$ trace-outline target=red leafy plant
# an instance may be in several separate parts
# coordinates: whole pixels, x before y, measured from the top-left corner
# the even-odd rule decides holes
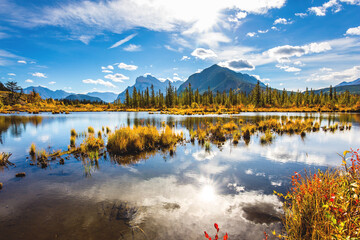
[[[219,239],[218,234],[220,229],[219,228],[218,224],[216,223],[214,223],[214,226],[217,231],[215,236],[214,239],[214,240],[218,240]],[[206,231],[204,231],[205,237],[206,239],[211,240],[212,240],[212,239]],[[228,240],[228,235],[227,233],[223,236],[223,240]]]

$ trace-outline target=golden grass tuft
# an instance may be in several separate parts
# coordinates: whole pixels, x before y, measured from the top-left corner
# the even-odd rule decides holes
[[[113,133],[109,135],[107,146],[108,152],[115,155],[123,155],[140,153],[141,152],[154,150],[158,148],[168,148],[175,145],[178,141],[183,140],[182,134],[177,134],[168,126],[166,126],[161,130],[159,132],[155,126],[136,126],[131,129],[130,127],[122,127],[118,129]]]
[[[89,126],[88,129],[88,133],[93,134],[95,132],[93,127],[91,126]]]
[[[76,137],[77,135],[76,131],[74,130],[76,129],[71,129],[71,131],[70,132],[72,137]]]
[[[33,142],[30,147],[29,153],[31,156],[35,156],[36,152],[36,146]]]
[[[1,166],[13,165],[14,164],[10,162],[9,159],[10,158],[12,154],[11,153],[7,153],[4,152],[0,153],[0,166]]]

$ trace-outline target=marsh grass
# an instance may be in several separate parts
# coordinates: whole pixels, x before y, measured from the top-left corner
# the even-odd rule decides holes
[[[1,153],[0,154],[0,166],[2,167],[6,166],[5,167],[9,165],[15,165],[9,161],[10,156],[11,158],[12,153],[7,153],[3,152]]]
[[[76,136],[73,136],[73,134],[70,138],[70,147],[75,147],[76,140]]]
[[[286,196],[275,192],[278,196],[284,199],[283,210],[284,208],[284,217],[283,221],[284,229],[284,234],[274,234],[280,238],[292,240],[329,239],[360,239],[360,205],[359,201],[360,189],[360,157],[357,149],[356,151],[345,151],[342,157],[343,161],[343,167],[323,172],[319,170],[314,174],[310,172],[305,172],[304,177],[297,172],[292,178],[292,187]]]
[[[71,132],[71,137],[76,137],[77,135],[76,131],[74,130],[76,129],[71,129],[70,134]]]
[[[88,132],[89,134],[93,134],[95,132],[93,127],[91,126],[88,127]]]
[[[260,140],[261,144],[271,143],[274,137],[271,131],[270,130],[269,128],[268,130],[266,130],[265,134],[260,137]]]
[[[157,149],[168,148],[175,145],[178,142],[183,140],[183,134],[177,134],[168,126],[166,126],[161,130],[159,132],[155,126],[136,126],[132,128],[128,127],[122,127],[118,129],[108,137],[107,149],[110,154],[119,155],[136,154],[141,152],[154,150]]]
[[[36,152],[36,146],[33,142],[30,147],[29,153],[31,156],[35,156]]]
[[[211,143],[207,141],[206,143],[205,141],[204,147],[205,145],[205,150],[206,152],[210,152],[211,148]]]

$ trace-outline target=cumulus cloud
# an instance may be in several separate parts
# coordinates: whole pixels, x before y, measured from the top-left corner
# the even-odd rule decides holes
[[[115,82],[123,82],[123,80],[127,80],[130,78],[122,74],[118,73],[115,74],[109,74],[105,76],[104,77],[104,78],[109,79]]]
[[[113,73],[113,71],[105,69],[101,71],[104,73]]]
[[[190,54],[195,57],[203,60],[209,58],[214,58],[218,56],[210,49],[198,48],[197,48]]]
[[[48,83],[48,84],[52,85],[56,83],[55,81],[52,81]]]
[[[238,12],[236,15],[237,18],[240,19],[246,18],[247,14],[247,12]]]
[[[129,44],[129,45],[123,48],[123,50],[130,52],[142,51],[141,50],[141,45]]]
[[[277,64],[276,67],[283,70],[287,72],[298,72],[302,70],[299,68],[294,67],[286,65],[283,65]]]
[[[111,65],[106,66],[105,67],[103,66],[100,68],[103,70],[114,70],[114,67]]]
[[[250,70],[250,71],[255,69],[255,66],[246,60],[238,59],[236,60],[232,60],[224,62],[219,63],[218,65],[224,67],[226,67],[232,70],[237,71],[246,70]]]
[[[288,45],[280,46],[270,49],[263,54],[267,54],[271,57],[273,57],[279,59],[286,57],[290,57],[294,56],[299,57],[306,54],[317,53],[324,52],[332,49],[330,44],[327,42],[323,42],[319,43],[311,43],[306,45],[300,46],[292,46]]]
[[[352,5],[360,5],[360,0],[331,0],[329,1],[324,3],[322,6],[312,7],[308,9],[309,12],[314,14],[317,16],[325,16],[327,12],[329,9],[333,12],[336,13],[342,10],[343,8],[342,3],[344,3]]]
[[[118,66],[119,69],[124,69],[129,71],[133,71],[138,69],[138,66],[134,65],[130,65],[123,63],[119,63]]]
[[[270,30],[266,29],[268,30],[258,30],[258,34],[259,33],[263,34],[268,32]]]
[[[256,78],[258,80],[262,82],[270,82],[270,79],[268,78],[262,78],[258,75],[250,75]]]
[[[254,32],[248,32],[246,35],[246,36],[251,37],[252,37],[256,36],[256,33]]]
[[[109,81],[105,81],[101,79],[94,80],[92,79],[86,79],[81,81],[84,83],[89,84],[101,85],[109,87],[111,87],[115,88],[116,86],[110,82]]]
[[[33,80],[29,79],[26,79],[25,82],[29,83],[33,83]]]
[[[190,60],[190,57],[186,56],[184,56],[181,58],[181,62],[182,61]]]
[[[360,35],[360,26],[352,28],[350,28],[346,31],[346,35]]]
[[[112,45],[113,46],[108,47],[111,49],[111,48],[115,48],[122,45],[123,44],[129,41],[137,35],[138,34],[132,34],[128,36]]]
[[[295,17],[296,16],[303,18],[307,16],[309,14],[305,13],[295,13]]]
[[[16,76],[16,74],[14,73],[8,73],[9,76]]]
[[[36,72],[31,74],[31,75],[35,77],[43,78],[47,78],[47,77],[44,73]]]
[[[27,64],[27,62],[23,60],[19,60],[17,61],[18,63]]]
[[[287,19],[283,18],[279,18],[274,21],[274,25],[280,24],[284,24],[284,25],[288,24],[292,24],[292,21],[289,20],[289,22]]]
[[[357,79],[360,78],[360,65],[347,69],[346,69],[342,71],[334,71],[330,68],[323,68],[318,71],[315,73],[311,74],[309,78],[306,80],[307,82],[316,81],[321,81],[337,83],[344,81],[352,81]]]

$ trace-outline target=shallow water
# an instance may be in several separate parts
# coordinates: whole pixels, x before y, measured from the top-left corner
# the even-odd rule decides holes
[[[0,239],[204,239],[203,231],[214,233],[213,223],[219,223],[221,235],[227,231],[231,239],[263,239],[263,232],[280,228],[281,204],[273,194],[273,190],[284,193],[288,190],[291,175],[295,172],[339,166],[342,162],[337,153],[360,146],[359,130],[360,114],[252,113],[229,116],[180,116],[140,113],[73,113],[69,115],[53,115],[49,114],[31,115],[24,114],[0,115],[0,152],[10,152],[14,155],[9,160],[17,165],[0,169],[0,182],[5,183],[0,193]],[[64,166],[55,161],[46,169],[30,165],[31,161],[28,157],[29,147],[33,141],[38,148],[67,149],[70,137],[70,129],[74,128],[78,132],[85,131],[88,126],[93,126],[96,132],[104,126],[109,126],[113,131],[116,127],[151,124],[160,127],[163,121],[188,136],[188,130],[210,121],[227,121],[241,118],[251,122],[272,117],[281,118],[281,116],[307,118],[313,118],[320,121],[325,126],[339,122],[351,122],[354,126],[348,131],[306,133],[306,137],[302,138],[298,135],[277,135],[272,144],[260,145],[260,135],[252,136],[249,145],[241,141],[235,147],[229,139],[223,146],[212,145],[210,154],[199,144],[184,143],[177,146],[175,154],[171,157],[168,152],[155,152],[145,157],[134,157],[122,165],[108,157],[100,159],[98,166],[91,164],[88,160],[66,159]],[[17,172],[26,172],[26,178],[14,178]]]

